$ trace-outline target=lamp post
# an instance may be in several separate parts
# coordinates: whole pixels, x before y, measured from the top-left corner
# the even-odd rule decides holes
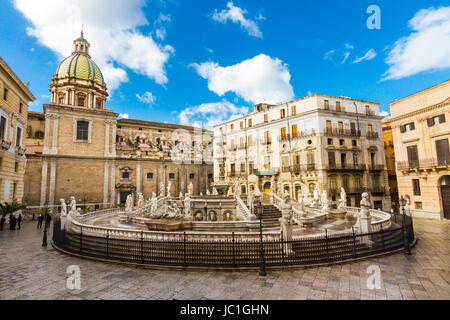
[[[47,223],[45,223],[43,234],[42,247],[47,247]],[[45,203],[45,207],[46,211],[45,209],[46,214],[44,217],[45,219],[47,218],[46,216],[48,213],[49,215],[48,208],[48,201],[46,201]]]
[[[259,271],[259,275],[262,276],[266,276],[265,263],[264,259],[263,244],[262,222],[263,213],[264,209],[261,203],[261,201],[259,201],[255,209],[258,217],[260,221],[260,256]]]
[[[404,247],[404,253],[407,255],[411,255],[411,252],[408,238],[408,234],[406,226],[406,212],[405,207],[407,203],[406,199],[402,195],[400,199],[399,198],[399,203],[401,207],[402,211],[402,225],[403,229]]]

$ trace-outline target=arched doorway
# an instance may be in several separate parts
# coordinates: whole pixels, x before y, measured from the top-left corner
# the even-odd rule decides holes
[[[265,194],[270,195],[271,191],[271,182],[266,182],[263,187],[264,191],[264,193],[267,193]]]
[[[442,205],[445,219],[450,219],[450,175],[445,175],[447,176],[443,176],[440,180],[440,185],[441,193]]]

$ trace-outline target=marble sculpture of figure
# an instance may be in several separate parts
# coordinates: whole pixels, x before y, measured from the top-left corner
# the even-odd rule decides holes
[[[186,218],[190,218],[192,217],[191,212],[191,200],[189,194],[187,194],[184,200],[184,215]]]
[[[61,211],[60,215],[61,219],[61,230],[64,230],[66,221],[67,219],[67,205],[65,201],[65,199],[60,199],[61,207]]]
[[[139,193],[138,196],[138,201],[137,206],[139,207],[143,206],[144,202],[144,198],[142,193]]]
[[[322,211],[327,212],[328,212],[329,207],[328,202],[328,198],[327,191],[325,190],[323,190],[321,198],[322,207]]]
[[[318,207],[319,205],[319,200],[320,202],[319,195],[319,190],[318,186],[316,186],[313,193],[313,201],[312,203],[313,207]]]
[[[338,209],[340,209],[346,206],[347,200],[347,198],[346,193],[344,188],[341,188],[340,198],[339,202]]]
[[[191,197],[193,194],[193,185],[192,180],[188,186],[188,193]]]
[[[70,205],[70,212],[73,212],[75,215],[77,212],[76,205],[76,201],[74,196],[71,196],[70,199],[71,200]]]
[[[162,181],[160,184],[160,196],[164,197],[165,195],[165,189],[164,184]]]
[[[171,197],[171,183],[169,180],[167,188],[167,197]]]

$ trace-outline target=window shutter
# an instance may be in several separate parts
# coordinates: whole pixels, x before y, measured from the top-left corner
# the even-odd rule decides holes
[[[429,118],[427,119],[428,127],[432,127],[434,124],[433,118]]]
[[[439,122],[441,123],[445,123],[445,114],[441,114],[440,116],[439,114]]]
[[[415,124],[413,121],[410,125],[410,129],[413,130],[415,130]]]
[[[406,126],[405,125],[401,125],[400,128],[400,132],[402,133],[406,132]]]

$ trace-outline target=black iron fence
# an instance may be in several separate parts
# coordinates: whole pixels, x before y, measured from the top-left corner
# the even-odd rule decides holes
[[[143,232],[140,240],[134,239],[114,238],[107,235],[105,237],[88,235],[60,230],[60,221],[54,221],[53,242],[55,246],[67,252],[92,257],[115,261],[150,265],[233,268],[238,267],[257,268],[260,262],[260,241],[236,241],[233,235],[229,241],[192,241],[186,233],[183,240],[172,241],[168,240],[149,240],[145,238]],[[368,234],[358,234],[354,232],[346,235],[330,235],[325,231],[325,235],[298,240],[285,240],[281,238],[276,241],[263,241],[263,255],[266,267],[295,266],[329,263],[361,258],[394,251],[408,247],[414,240],[414,232],[411,218],[395,215],[393,219],[393,227]]]

